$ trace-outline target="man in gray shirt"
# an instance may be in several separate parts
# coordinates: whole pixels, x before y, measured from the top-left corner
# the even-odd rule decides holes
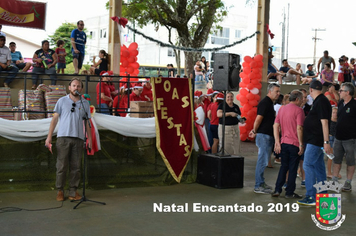
[[[78,78],[73,78],[70,82],[68,88],[70,92],[68,95],[59,99],[55,107],[53,117],[50,126],[48,135],[44,145],[51,150],[52,136],[58,122],[59,121],[56,146],[57,150],[57,161],[56,165],[57,169],[56,176],[56,187],[58,190],[57,197],[57,201],[64,201],[64,194],[63,190],[66,182],[66,174],[69,165],[69,200],[80,200],[81,198],[77,191],[80,180],[80,172],[81,162],[84,144],[84,140],[83,119],[87,114],[90,119],[90,110],[88,101],[82,98],[78,93],[82,93],[83,85],[82,81]],[[91,149],[91,133],[88,120],[86,127],[88,139],[88,148]]]
[[[11,63],[12,58],[11,55],[10,49],[6,46],[5,47],[6,40],[6,36],[1,31],[0,34],[0,72],[4,71],[8,72],[8,76],[7,77],[4,81],[4,87],[9,87],[9,85],[13,80],[16,77],[17,73],[19,70],[16,66],[12,66]]]
[[[320,79],[321,78],[321,74],[320,73],[324,70],[325,63],[327,63],[327,62],[331,64],[333,64],[333,69],[332,69],[334,72],[335,68],[335,63],[334,59],[330,56],[329,55],[327,50],[324,51],[324,56],[319,59],[317,67],[317,73],[320,74]],[[321,68],[320,66],[321,64]]]

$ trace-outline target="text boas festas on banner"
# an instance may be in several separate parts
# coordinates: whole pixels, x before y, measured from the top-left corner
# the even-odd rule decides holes
[[[46,12],[46,3],[40,2],[23,1],[15,0],[2,0],[0,3],[0,24],[5,25],[24,27],[30,28],[41,29],[45,30]]]
[[[256,55],[255,57],[245,56],[242,65],[244,70],[240,74],[241,81],[239,85],[240,88],[239,93],[235,98],[240,101],[241,107],[242,105],[241,112],[243,117],[246,117],[246,122],[243,124],[239,123],[240,133],[240,137],[241,141],[245,141],[248,137],[249,132],[253,129],[253,125],[257,115],[257,106],[260,99],[260,90],[262,87],[261,81],[262,79],[263,55]]]
[[[156,127],[156,142],[157,148],[161,155],[167,167],[171,174],[177,182],[180,182],[182,175],[191,155],[193,147],[193,122],[194,118],[193,111],[193,106],[191,92],[191,84],[189,79],[177,78],[151,78],[154,100],[154,108]]]

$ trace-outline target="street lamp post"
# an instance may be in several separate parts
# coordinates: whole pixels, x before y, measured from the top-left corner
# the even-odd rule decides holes
[[[321,29],[317,28],[319,29],[313,29],[311,30],[315,32],[315,37],[311,38],[314,40],[314,52],[313,63],[315,66],[316,60],[316,44],[317,40],[322,40],[319,38],[317,38],[317,32],[320,31],[326,31],[326,29]]]

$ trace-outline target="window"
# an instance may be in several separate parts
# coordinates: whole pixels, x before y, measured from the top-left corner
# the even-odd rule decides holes
[[[229,44],[230,30],[229,28],[222,28],[217,30],[212,34],[211,39],[211,44],[227,45]]]
[[[175,53],[173,49],[172,48],[168,48],[168,57],[175,57]]]
[[[106,28],[102,29],[100,31],[100,38],[106,38]]]
[[[242,32],[242,30],[235,30],[235,38],[241,38]]]

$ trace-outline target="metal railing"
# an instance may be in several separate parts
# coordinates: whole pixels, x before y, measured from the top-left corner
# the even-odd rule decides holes
[[[20,102],[19,101],[17,106],[12,105],[11,110],[1,108],[0,111],[2,113],[23,113],[34,114],[39,113],[44,114],[53,113],[53,111],[35,111],[28,109],[27,104],[27,86],[28,80],[32,81],[32,75],[35,73],[22,72],[18,72],[14,80],[23,80],[23,88],[24,94],[23,109],[19,110],[15,110],[18,106]],[[76,77],[80,78],[85,85],[84,90],[86,95],[87,93],[92,98],[96,98],[97,93],[96,91],[94,95],[89,93],[89,83],[99,83],[99,92],[101,92],[102,76],[93,75],[73,74],[55,74],[55,82],[67,81],[68,82],[72,80],[72,78]],[[117,78],[117,80],[109,81],[114,84],[116,88],[120,91],[120,84],[126,84],[127,88],[131,88],[130,84],[140,82],[136,79],[145,79],[150,82],[150,77],[133,76],[135,77],[129,75],[125,76],[111,76],[108,75],[104,77],[107,77]],[[112,108],[110,113],[125,113],[123,114],[132,113],[146,113],[153,114],[153,112],[135,112],[129,111],[130,105],[130,95],[132,91],[128,89],[127,96],[127,107],[123,108]],[[39,84],[45,83],[45,81],[51,81],[50,74],[36,73],[40,82]],[[100,113],[102,112],[101,103],[101,99],[100,93],[99,95],[99,102],[96,107],[96,111]],[[6,78],[12,72],[2,71],[0,74],[0,79]],[[126,77],[128,79],[125,81],[119,81]],[[93,80],[94,77],[100,80]],[[69,79],[62,77],[72,77]],[[120,96],[120,92],[119,94],[116,96]]]

